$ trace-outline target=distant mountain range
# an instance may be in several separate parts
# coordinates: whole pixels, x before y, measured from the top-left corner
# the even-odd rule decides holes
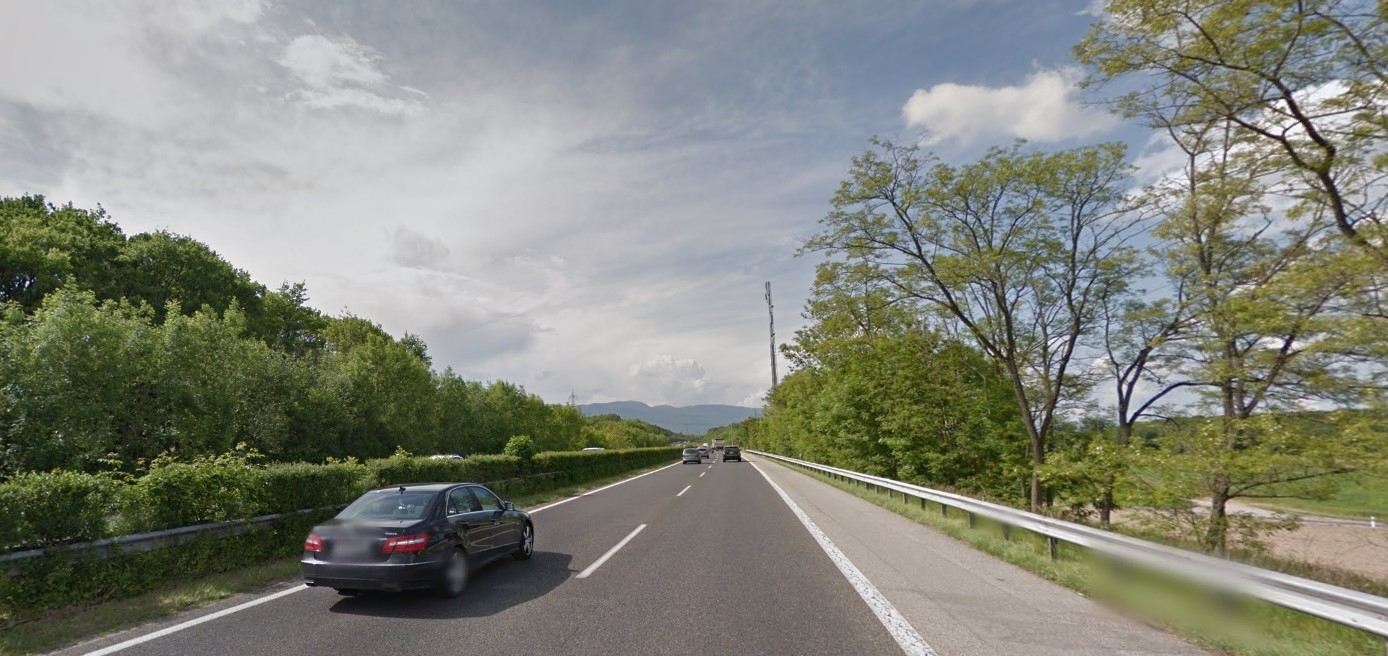
[[[632,401],[586,404],[578,406],[585,416],[615,414],[624,419],[632,419],[644,421],[678,433],[693,435],[702,435],[712,428],[734,424],[748,418],[760,415],[761,409],[727,405],[700,405],[681,407],[662,405],[652,407],[644,403]]]

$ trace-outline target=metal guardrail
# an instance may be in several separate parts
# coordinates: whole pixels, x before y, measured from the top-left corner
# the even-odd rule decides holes
[[[753,454],[816,471],[841,479],[855,481],[918,498],[939,504],[942,510],[955,508],[973,516],[985,517],[1007,527],[1023,529],[1047,537],[1054,557],[1057,541],[1073,544],[1113,557],[1198,581],[1226,592],[1237,593],[1334,622],[1388,639],[1388,598],[1268,570],[1110,532],[944,491],[764,452],[747,450]]]
[[[192,541],[204,536],[220,539],[242,534],[260,526],[291,515],[340,509],[344,505],[338,505],[260,516],[247,519],[225,521],[108,538],[94,541],[27,550],[0,554],[0,565],[12,566],[20,561],[36,558],[58,552],[90,554],[103,559],[121,553],[136,553],[149,551]]]

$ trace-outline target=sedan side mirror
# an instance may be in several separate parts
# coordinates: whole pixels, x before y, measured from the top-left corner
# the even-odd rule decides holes
[[[510,501],[504,501],[503,504],[504,509],[508,511],[512,511],[516,509],[514,504]]]

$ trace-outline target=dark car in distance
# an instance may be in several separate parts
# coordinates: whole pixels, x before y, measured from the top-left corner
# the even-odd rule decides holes
[[[432,589],[445,597],[455,597],[465,589],[471,570],[509,554],[521,560],[532,557],[535,531],[529,515],[482,485],[470,483],[428,483],[370,490],[328,521],[315,527],[306,538],[300,567],[306,585],[331,587],[346,595],[366,591],[398,591],[412,589]]]
[[[689,463],[702,464],[702,458],[697,448],[683,448],[682,455],[682,464],[687,464]]]
[[[735,460],[741,463],[742,459],[740,453],[740,448],[737,446],[728,445],[723,447],[722,461],[726,462],[730,460]]]

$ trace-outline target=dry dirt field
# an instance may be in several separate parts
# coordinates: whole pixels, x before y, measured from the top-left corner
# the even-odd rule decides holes
[[[1280,532],[1268,537],[1268,541],[1274,554],[1280,557],[1347,570],[1388,583],[1388,528],[1381,524],[1376,528],[1310,523],[1303,523],[1298,529],[1288,532]]]

